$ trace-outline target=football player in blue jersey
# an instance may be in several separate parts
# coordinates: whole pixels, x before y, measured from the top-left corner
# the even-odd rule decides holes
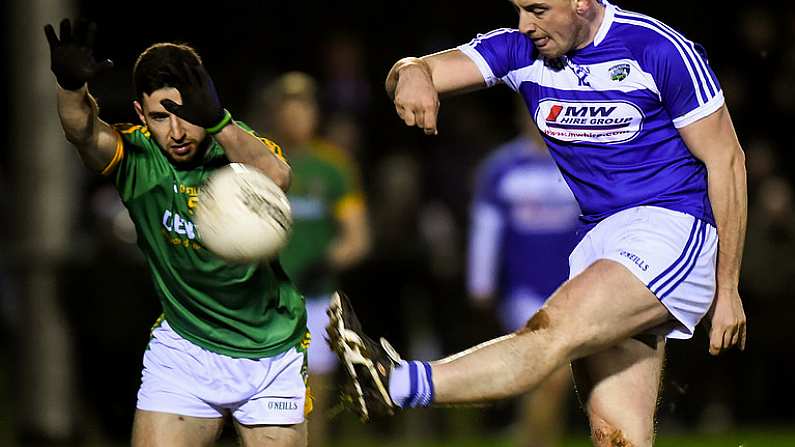
[[[383,339],[379,345],[364,335],[347,300],[338,297],[330,307],[329,339],[351,375],[349,398],[362,418],[403,408],[485,401],[513,396],[532,389],[559,367],[570,362],[596,445],[651,446],[654,440],[654,419],[667,338],[688,339],[703,316],[710,327],[709,350],[713,355],[733,347],[745,348],[746,320],[737,286],[746,224],[746,178],[744,157],[718,82],[702,48],[660,21],[596,0],[511,0],[519,15],[518,29],[494,30],[456,48],[419,58],[400,59],[389,72],[385,86],[404,122],[436,135],[440,95],[471,91],[503,83],[521,95],[581,208],[581,240],[570,255],[570,277],[521,330],[436,362],[402,361]]]

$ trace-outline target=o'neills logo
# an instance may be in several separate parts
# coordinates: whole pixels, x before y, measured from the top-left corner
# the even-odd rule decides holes
[[[561,141],[574,142],[619,143],[629,141],[638,135],[642,127],[643,121],[643,113],[638,107],[631,103],[623,101],[597,102],[573,102],[554,100],[544,100],[539,103],[535,116],[535,120],[541,132],[550,137]]]
[[[293,411],[298,409],[298,403],[291,401],[268,401],[268,409],[270,410],[289,411]]]

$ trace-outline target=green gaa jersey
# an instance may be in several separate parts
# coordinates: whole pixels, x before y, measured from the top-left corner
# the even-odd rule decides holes
[[[307,296],[315,297],[332,293],[337,286],[334,276],[326,267],[329,248],[337,233],[337,220],[355,208],[363,206],[362,196],[352,161],[341,149],[316,140],[303,148],[291,152],[290,162],[293,174],[293,180],[288,195],[291,205],[293,220],[292,236],[287,246],[281,253],[280,258],[286,270],[301,291]]]
[[[277,260],[267,264],[231,264],[217,257],[201,244],[200,231],[192,221],[198,198],[199,188],[213,171],[229,163],[221,146],[212,139],[201,165],[187,169],[171,164],[146,127],[129,125],[114,125],[120,136],[114,158],[102,174],[113,176],[118,191],[134,222],[138,237],[138,245],[143,252],[164,311],[164,317],[178,334],[197,345],[213,352],[239,358],[258,358],[274,356],[298,345],[306,331],[306,312],[303,298],[290,281]],[[263,150],[270,150],[282,158],[281,148],[263,138]]]

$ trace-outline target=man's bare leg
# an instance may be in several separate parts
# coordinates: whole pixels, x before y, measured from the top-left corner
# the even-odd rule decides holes
[[[652,337],[653,341],[648,344],[635,339],[627,339],[603,351],[572,362],[577,389],[590,422],[593,442],[596,447],[649,447],[653,445],[654,437],[654,417],[657,405],[664,357],[665,342],[662,337]]]
[[[307,447],[307,426],[306,422],[300,424],[288,425],[243,425],[235,420],[235,427],[240,437],[242,446],[245,447]]]
[[[173,414],[140,410],[136,410],[133,426],[132,447],[198,447],[213,446],[221,433],[224,422],[222,418],[198,418]]]
[[[434,392],[434,404],[450,404],[486,401],[511,397],[531,390],[558,368],[570,361],[601,351],[648,329],[663,323],[671,318],[667,310],[637,278],[622,265],[608,260],[599,260],[565,284],[551,296],[545,305],[528,323],[527,327],[515,333],[483,344],[459,354],[432,364]]]
[[[530,393],[523,397],[521,416],[515,445],[521,447],[554,447],[562,445],[565,428],[565,411],[568,393],[571,389],[572,377],[570,369],[568,365],[558,369]]]
[[[309,443],[313,446],[326,446],[329,428],[329,411],[331,400],[331,393],[333,381],[333,373],[312,373],[310,370],[309,379],[309,385],[313,400],[313,408],[308,420],[308,433]]]

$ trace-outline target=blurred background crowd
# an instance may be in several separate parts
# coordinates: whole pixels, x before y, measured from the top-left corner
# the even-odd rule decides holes
[[[99,23],[96,56],[113,60],[116,67],[90,85],[106,122],[133,122],[131,71],[136,55],[155,41],[191,43],[202,56],[227,109],[265,135],[279,136],[271,87],[286,71],[306,73],[316,121],[310,137],[333,149],[363,200],[368,237],[354,257],[334,267],[335,278],[356,304],[368,333],[384,335],[402,352],[413,358],[436,358],[493,337],[501,331],[493,312],[470,301],[466,287],[470,213],[479,165],[495,147],[517,136],[513,93],[505,87],[442,101],[438,137],[403,127],[383,89],[383,80],[394,60],[453,47],[494,28],[516,26],[515,12],[508,2],[401,1],[397,2],[139,2],[128,4],[90,0],[4,2],[5,129],[0,160],[0,335],[0,444],[89,439],[123,443],[128,436],[148,331],[160,309],[135,243],[135,232],[110,182],[83,169],[56,124],[55,87],[42,27],[63,17],[86,17]],[[722,85],[747,160],[749,193],[748,230],[741,283],[749,324],[748,352],[709,357],[703,328],[691,343],[671,342],[660,411],[661,431],[724,431],[742,427],[792,427],[795,423],[793,372],[787,366],[795,352],[795,224],[791,120],[795,118],[795,7],[786,2],[719,3],[711,2],[622,0],[617,5],[657,17],[703,45]],[[510,401],[482,407],[423,412],[369,428],[370,435],[416,439],[511,431],[518,409]],[[336,442],[365,430],[332,406],[322,417],[332,422],[327,438]],[[571,392],[566,418],[569,432],[584,433],[584,422]],[[334,377],[323,388],[334,398]],[[283,141],[289,160],[292,147]]]

